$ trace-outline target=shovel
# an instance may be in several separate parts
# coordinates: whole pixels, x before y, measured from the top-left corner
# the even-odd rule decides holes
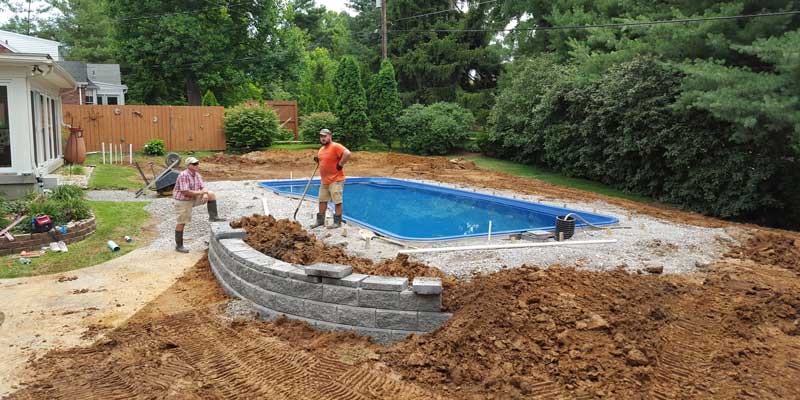
[[[296,220],[296,216],[300,208],[309,188],[319,166],[319,163],[316,163],[314,170],[311,175],[306,185],[302,196],[298,204],[293,216],[293,220]]]

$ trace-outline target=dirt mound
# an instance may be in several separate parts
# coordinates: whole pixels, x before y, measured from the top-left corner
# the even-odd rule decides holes
[[[409,277],[411,281],[415,276],[438,277],[443,279],[443,283],[446,287],[454,284],[455,280],[436,268],[408,260],[407,255],[400,255],[391,260],[385,260],[377,264],[368,259],[350,256],[343,247],[327,245],[308,232],[298,223],[287,219],[277,220],[273,216],[255,215],[249,217],[245,217],[231,223],[232,227],[245,229],[247,233],[245,240],[250,246],[263,253],[286,262],[304,265],[310,265],[318,262],[322,262],[351,265],[355,272],[374,275]]]
[[[635,275],[621,271],[595,272],[556,267],[545,270],[527,266],[474,278],[471,282],[457,285],[446,294],[455,313],[449,322],[435,332],[397,344],[382,352],[382,360],[402,374],[405,379],[440,388],[441,392],[460,398],[733,398],[748,393],[759,398],[791,398],[800,395],[792,380],[800,379],[799,361],[800,339],[797,335],[798,303],[797,286],[778,288],[755,277],[714,271],[698,283],[694,278]]]
[[[411,384],[402,382],[384,368],[370,366],[367,362],[377,357],[371,349],[374,345],[352,334],[324,333],[309,335],[311,328],[304,324],[285,320],[269,323],[261,321],[227,321],[220,316],[223,305],[200,302],[190,311],[174,309],[175,302],[180,303],[195,295],[181,293],[191,286],[202,288],[214,283],[206,261],[153,303],[152,308],[178,312],[165,314],[150,312],[134,317],[129,323],[113,331],[90,347],[51,352],[30,365],[36,379],[8,398],[13,399],[95,398],[100,399],[165,398],[200,399],[246,398],[251,399],[427,399],[439,397]]]
[[[235,155],[230,155],[222,153],[216,153],[206,157],[201,158],[201,161],[205,163],[218,164],[238,164],[251,165],[264,164],[258,160],[257,160]]]
[[[786,234],[759,231],[747,240],[744,245],[733,249],[726,255],[728,257],[754,261],[755,263],[779,266],[800,273],[800,237],[796,237]]]

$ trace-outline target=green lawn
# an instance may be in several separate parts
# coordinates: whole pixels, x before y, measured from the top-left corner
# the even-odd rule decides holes
[[[126,161],[121,164],[102,164],[102,156],[99,154],[90,154],[87,158],[84,164],[96,166],[89,183],[89,189],[98,190],[137,190],[143,186],[144,182],[135,167]],[[165,156],[148,156],[141,153],[134,153],[134,161],[137,161],[144,171],[148,179],[152,179],[154,170],[156,175],[164,169]],[[204,151],[196,152],[179,152],[184,160],[190,155],[199,158],[205,157],[215,153],[214,152]],[[149,161],[154,163],[152,170],[149,165]]]
[[[534,166],[496,159],[479,155],[468,155],[463,158],[476,162],[475,163],[478,167],[483,169],[502,172],[516,176],[535,178],[555,185],[578,189],[614,197],[640,202],[652,202],[653,200],[646,197],[625,192],[600,183],[584,179],[568,177],[559,173],[547,170]]]
[[[127,253],[140,246],[147,240],[142,229],[150,216],[144,209],[148,202],[110,202],[92,201],[90,203],[96,217],[96,232],[85,239],[70,245],[67,253],[48,252],[43,257],[31,258],[31,263],[27,265],[21,264],[17,256],[7,256],[0,258],[0,278],[12,278],[56,273],[68,271],[95,265]],[[106,245],[107,240],[113,240],[120,246],[121,250],[113,253]],[[123,239],[127,235],[135,239],[129,244]]]
[[[312,143],[306,144],[308,143],[289,143],[287,144],[274,144],[266,149],[271,150],[276,149],[291,150],[319,149],[319,144]]]

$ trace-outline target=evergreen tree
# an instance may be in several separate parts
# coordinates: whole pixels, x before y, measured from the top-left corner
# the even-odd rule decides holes
[[[380,72],[373,76],[369,92],[369,99],[370,120],[372,125],[374,138],[384,143],[391,149],[392,147],[392,142],[395,138],[392,132],[396,123],[396,118],[399,114],[402,107],[400,98],[398,92],[398,87],[393,66],[389,60],[382,61]]]
[[[218,106],[220,105],[216,98],[216,97],[213,92],[212,92],[209,88],[204,95],[202,99],[202,105],[205,106]]]
[[[336,100],[334,113],[339,120],[339,133],[334,133],[337,140],[354,149],[366,144],[370,136],[371,126],[367,114],[367,104],[365,91],[362,84],[358,65],[354,58],[347,56],[342,59],[335,76]]]

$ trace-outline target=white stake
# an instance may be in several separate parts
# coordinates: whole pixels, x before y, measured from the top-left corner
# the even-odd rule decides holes
[[[611,239],[609,240],[577,241],[551,242],[530,243],[518,244],[490,245],[478,245],[470,246],[448,247],[430,248],[410,249],[405,249],[398,251],[398,254],[434,253],[437,252],[462,251],[471,250],[487,250],[510,249],[536,247],[552,247],[559,246],[582,245],[607,244],[616,243],[617,239]]]
[[[129,144],[129,164],[133,165],[132,164],[132,144]]]
[[[488,237],[487,241],[491,241],[492,227],[492,222],[493,221],[489,220],[488,227]]]
[[[109,146],[109,164],[112,164],[113,166],[113,156],[114,152],[113,147],[113,143],[110,143]]]
[[[262,203],[264,211],[264,215],[266,216],[270,215],[269,209],[268,206],[267,201],[266,199],[262,197]]]
[[[105,143],[103,142],[101,143],[102,149],[102,163],[105,164],[106,164],[106,160]]]

